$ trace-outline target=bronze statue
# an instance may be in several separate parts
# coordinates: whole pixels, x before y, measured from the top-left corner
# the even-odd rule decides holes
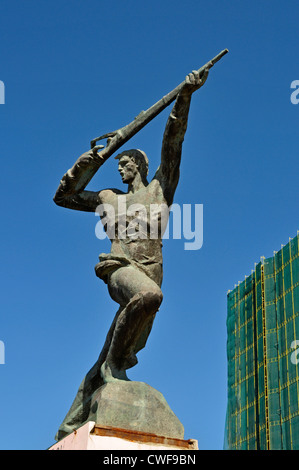
[[[93,192],[85,189],[91,179],[106,160],[129,138],[149,121],[144,119],[142,126],[137,125],[144,116],[144,111],[127,127],[93,140],[92,149],[81,155],[72,168],[63,176],[54,198],[55,204],[68,208],[82,211],[95,212],[99,206],[105,208],[108,204],[112,207],[116,216],[112,231],[104,210],[101,215],[105,221],[107,234],[112,233],[110,254],[100,254],[100,262],[95,266],[96,275],[107,284],[109,293],[112,299],[119,304],[119,308],[108,333],[104,346],[96,363],[83,380],[74,402],[57,435],[58,440],[73,430],[88,419],[92,394],[100,387],[111,382],[127,380],[126,370],[134,366],[137,362],[136,354],[144,347],[153,324],[154,319],[162,301],[162,245],[161,240],[164,228],[161,224],[161,214],[158,214],[158,236],[150,237],[149,222],[145,226],[148,230],[140,237],[128,234],[127,230],[133,215],[127,212],[128,206],[142,205],[149,215],[151,205],[171,207],[179,179],[182,145],[187,127],[188,116],[192,94],[204,84],[214,60],[199,70],[188,75],[176,94],[172,99],[175,103],[167,121],[162,144],[161,163],[150,183],[147,179],[148,159],[144,152],[137,149],[123,151],[115,157],[118,161],[118,169],[123,183],[129,185],[126,192],[111,188]],[[107,138],[107,147],[95,146],[96,142],[102,138]],[[164,96],[163,102],[164,108],[167,101]]]

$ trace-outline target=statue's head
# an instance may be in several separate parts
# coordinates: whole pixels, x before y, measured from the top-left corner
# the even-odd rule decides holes
[[[138,172],[143,180],[147,180],[146,179],[148,172],[148,159],[145,153],[138,149],[130,149],[132,150],[123,151],[114,158],[119,160],[118,169],[121,175],[123,183],[130,184],[135,178]]]

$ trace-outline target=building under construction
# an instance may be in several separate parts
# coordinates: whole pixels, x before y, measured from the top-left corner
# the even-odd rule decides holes
[[[228,369],[228,397],[225,438],[225,448],[233,450],[250,449],[262,450],[299,449],[299,242],[299,234],[270,258],[262,260],[245,280],[227,294],[227,347]]]

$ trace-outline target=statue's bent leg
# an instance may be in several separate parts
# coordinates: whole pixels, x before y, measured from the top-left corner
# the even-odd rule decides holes
[[[110,346],[104,363],[101,369],[102,376],[105,382],[117,379],[127,380],[125,370],[134,366],[137,362],[136,353],[145,346],[149,334],[152,326],[155,315],[162,301],[163,296],[159,286],[141,271],[130,266],[121,268],[111,274],[108,284],[109,291],[111,298],[120,304],[123,308],[116,322]]]

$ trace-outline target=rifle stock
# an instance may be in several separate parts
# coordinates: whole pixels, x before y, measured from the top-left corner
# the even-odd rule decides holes
[[[178,94],[185,84],[185,80],[169,93],[145,111],[142,111],[132,122],[116,131],[108,133],[96,138],[91,141],[91,149],[93,149],[98,141],[105,139],[110,139],[105,149],[101,154],[104,158],[107,158],[131,138],[153,119],[159,114],[175,100]],[[199,74],[203,74],[207,70],[213,67],[229,50],[225,49],[217,55],[198,70]]]

